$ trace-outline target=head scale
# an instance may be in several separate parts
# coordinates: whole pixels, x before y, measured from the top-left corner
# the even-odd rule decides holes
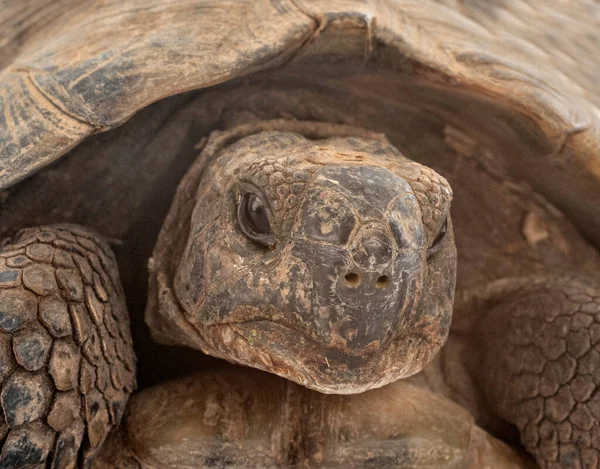
[[[149,306],[148,321],[156,337],[199,347],[206,353],[273,372],[319,391],[337,393],[361,392],[418,372],[427,364],[446,339],[452,311],[456,256],[448,213],[452,193],[446,181],[433,171],[408,160],[386,142],[353,137],[341,137],[310,140],[295,132],[267,131],[248,135],[207,155],[183,182],[155,250],[154,279],[159,301]]]

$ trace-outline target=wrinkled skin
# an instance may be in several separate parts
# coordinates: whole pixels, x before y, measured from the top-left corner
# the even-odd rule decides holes
[[[176,241],[185,245],[173,282],[174,295],[187,321],[193,326],[191,341],[204,352],[275,373],[323,393],[359,393],[420,372],[446,340],[451,317],[456,265],[452,229],[448,222],[451,191],[446,181],[429,169],[405,159],[390,144],[354,138],[342,138],[311,141],[296,133],[271,131],[249,136],[213,154],[202,155],[211,161],[197,188],[189,232]],[[252,235],[252,221],[245,218],[247,197],[258,197],[266,209],[263,235]],[[155,249],[160,257],[162,248],[160,241]]]

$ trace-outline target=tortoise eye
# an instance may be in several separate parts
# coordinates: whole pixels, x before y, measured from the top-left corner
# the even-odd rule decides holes
[[[436,252],[438,248],[440,243],[443,239],[447,233],[448,225],[447,216],[442,223],[436,235],[430,248],[429,247],[429,252],[428,254],[430,255]]]
[[[246,236],[252,240],[270,248],[274,248],[276,244],[276,239],[272,232],[269,220],[266,206],[262,199],[257,195],[251,192],[246,192],[240,198],[238,209],[238,221],[242,230]]]
[[[447,218],[445,218],[433,242],[432,247],[438,244],[444,237],[447,231]]]

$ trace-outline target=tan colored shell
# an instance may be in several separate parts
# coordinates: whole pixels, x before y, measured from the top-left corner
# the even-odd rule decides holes
[[[482,139],[496,135],[498,141],[518,141],[500,156],[493,154],[494,165],[517,178],[524,180],[570,215],[583,231],[600,243],[600,161],[600,120],[596,62],[590,45],[598,42],[598,5],[588,0],[564,3],[554,1],[536,9],[522,0],[493,1],[423,0],[334,1],[314,0],[169,2],[165,0],[132,0],[120,2],[62,0],[54,3],[32,0],[24,3],[5,1],[0,14],[4,28],[0,51],[0,188],[8,187],[56,159],[91,134],[118,126],[147,104],[170,95],[212,85],[263,70],[278,69],[278,76],[290,80],[335,83],[337,87],[370,92],[373,99],[401,100],[402,87],[408,83],[476,104],[461,109],[462,126],[476,124]],[[491,104],[495,116],[478,115],[477,105]]]
[[[99,469],[118,467],[124,469],[234,468],[277,468],[300,467],[328,468],[483,469],[534,469],[526,458],[477,427],[469,413],[455,404],[421,388],[416,387],[402,380],[375,391],[349,396],[314,393],[288,381],[249,368],[208,371],[172,381],[164,386],[146,389],[132,398],[125,434],[130,450],[114,440],[106,442],[111,451],[101,452],[93,467]],[[215,437],[209,445],[209,434]],[[148,427],[156,430],[149,434]]]

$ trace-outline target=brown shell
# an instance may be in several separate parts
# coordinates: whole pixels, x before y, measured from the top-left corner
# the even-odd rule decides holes
[[[570,215],[583,231],[600,243],[600,126],[598,69],[592,44],[597,44],[600,28],[597,4],[588,0],[548,3],[537,9],[522,1],[501,2],[434,0],[268,0],[228,2],[204,1],[131,0],[119,2],[65,0],[55,2],[33,1],[4,3],[0,15],[4,35],[0,40],[0,189],[6,188],[49,164],[91,134],[119,126],[144,106],[167,96],[212,85],[260,71],[275,70],[286,80],[335,84],[339,88],[369,90],[373,100],[400,100],[406,84],[438,92],[451,115],[457,99],[463,125],[474,127],[485,138],[518,142],[501,156],[493,155],[510,174],[527,182]],[[477,106],[491,105],[492,115],[487,120],[477,113]],[[384,126],[374,123],[375,131]]]

